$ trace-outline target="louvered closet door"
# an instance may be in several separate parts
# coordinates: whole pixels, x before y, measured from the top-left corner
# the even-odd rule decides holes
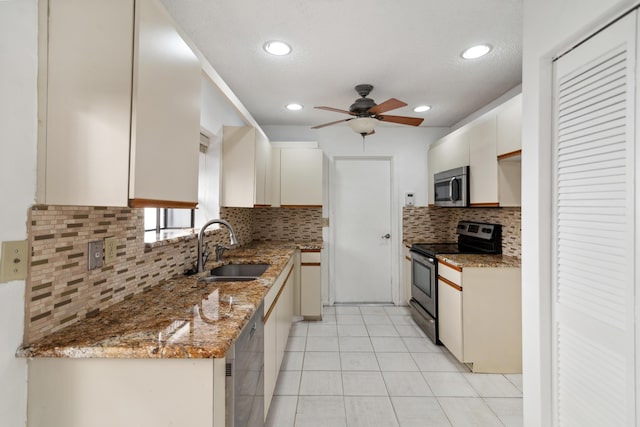
[[[552,217],[554,250],[552,263],[553,309],[554,419],[557,426],[635,426],[635,397],[634,260],[634,181],[636,17],[635,11],[556,61],[554,65],[554,115],[553,178],[554,208]]]

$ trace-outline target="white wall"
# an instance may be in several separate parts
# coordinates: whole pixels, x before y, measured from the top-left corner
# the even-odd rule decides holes
[[[36,108],[37,57],[37,2],[33,0],[0,1],[0,202],[0,241],[19,240],[26,239],[26,227],[28,207],[33,204],[35,198],[37,113]],[[25,426],[26,408],[27,367],[25,359],[16,359],[14,355],[22,340],[24,317],[24,280],[0,284],[0,426]]]
[[[551,426],[551,361],[550,260],[547,256],[550,252],[550,175],[551,59],[629,8],[636,2],[632,1],[568,0],[524,0],[523,59],[523,118],[522,207],[523,349],[524,413],[525,426]]]
[[[230,103],[228,99],[217,90],[207,77],[203,77],[201,85],[202,90],[201,129],[210,139],[210,144],[208,152],[200,155],[199,170],[199,203],[195,218],[196,228],[202,227],[208,220],[219,217],[221,150],[222,134],[223,126],[246,126],[245,122],[234,107]]]

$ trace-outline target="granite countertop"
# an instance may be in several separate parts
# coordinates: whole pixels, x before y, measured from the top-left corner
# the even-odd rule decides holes
[[[499,255],[475,254],[437,254],[437,259],[461,268],[520,268],[521,264],[521,260],[518,258],[513,256]]]
[[[265,263],[271,265],[258,280],[246,282],[198,282],[198,277],[207,276],[207,272],[192,276],[177,276],[129,299],[111,306],[94,317],[85,319],[18,350],[17,357],[110,358],[219,358],[224,356],[245,325],[263,301],[264,297],[284,268],[296,249],[310,248],[317,249],[323,248],[321,242],[299,244],[291,242],[254,242],[240,248],[227,251],[222,262],[207,262],[206,270],[225,264],[234,263]]]

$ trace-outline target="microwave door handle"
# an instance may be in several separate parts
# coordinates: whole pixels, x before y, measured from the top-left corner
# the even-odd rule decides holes
[[[455,201],[453,195],[453,186],[456,180],[456,177],[452,177],[449,183],[449,198],[451,202],[453,202]]]

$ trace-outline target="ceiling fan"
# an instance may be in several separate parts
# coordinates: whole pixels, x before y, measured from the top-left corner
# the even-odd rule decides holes
[[[374,100],[367,97],[374,87],[369,84],[361,84],[354,87],[361,97],[359,98],[350,106],[348,111],[331,107],[319,106],[313,108],[349,114],[354,117],[323,124],[312,127],[312,129],[317,129],[344,122],[349,122],[349,126],[357,133],[361,134],[363,138],[368,135],[375,133],[374,129],[376,120],[414,126],[418,126],[423,122],[424,118],[416,118],[412,117],[387,115],[383,114],[388,111],[406,106],[406,103],[394,98],[389,99],[380,104],[376,104]]]

